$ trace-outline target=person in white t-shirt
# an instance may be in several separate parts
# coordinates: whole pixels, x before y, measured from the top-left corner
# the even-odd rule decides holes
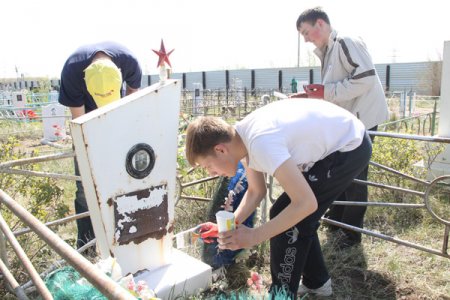
[[[320,295],[332,295],[331,280],[324,262],[317,232],[320,219],[331,204],[351,183],[354,178],[368,165],[372,150],[371,143],[364,126],[356,117],[346,110],[328,102],[311,99],[292,99],[274,102],[256,110],[237,123],[234,127],[218,117],[200,117],[189,124],[186,137],[186,157],[191,165],[197,165],[206,169],[210,175],[231,176],[235,174],[238,161],[242,161],[247,171],[248,189],[235,213],[237,224],[236,230],[218,234],[219,248],[232,250],[251,247],[269,239],[271,247],[270,251],[272,283],[271,292],[284,288],[294,299],[297,292],[301,294],[308,292]],[[285,192],[273,204],[270,213],[270,221],[258,227],[250,228],[240,224],[257,208],[266,194],[265,173],[274,176]]]

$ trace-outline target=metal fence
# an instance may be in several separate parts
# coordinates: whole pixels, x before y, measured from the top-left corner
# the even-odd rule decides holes
[[[429,135],[434,136],[439,116],[438,105],[440,98],[441,97],[409,95],[406,93],[399,92],[390,94],[386,97],[391,119],[378,127],[382,131],[393,131],[407,133],[412,133],[420,135]]]
[[[25,266],[31,281],[23,285],[18,284],[8,268],[6,256],[6,245],[0,246],[0,270],[8,282],[9,286],[19,299],[28,299],[25,292],[34,285],[44,299],[52,299],[42,282],[40,278],[43,274],[39,275],[33,267],[30,260],[22,250],[15,237],[32,231],[39,235],[49,246],[101,291],[111,299],[125,299],[130,295],[121,295],[117,293],[119,288],[117,284],[106,278],[78,253],[85,249],[80,249],[76,251],[62,241],[57,235],[50,231],[47,227],[75,220],[88,214],[71,216],[63,220],[56,220],[48,224],[42,224],[16,202],[0,190],[0,202],[8,208],[30,227],[12,233],[0,216],[0,227],[14,251]],[[442,245],[440,250],[415,243],[370,230],[355,227],[324,218],[323,221],[328,223],[392,242],[443,257],[450,258],[448,251],[448,243],[450,227],[450,220],[434,211],[429,199],[432,191],[438,188],[443,188],[449,193],[450,175],[441,176],[430,182],[397,172],[389,168],[372,162],[376,166],[420,183],[424,186],[425,191],[418,191],[366,181],[356,181],[356,183],[396,190],[408,194],[413,194],[422,198],[423,202],[419,204],[376,202],[371,201],[367,203],[349,202],[335,202],[335,205],[366,205],[370,207],[383,206],[404,209],[425,209],[444,226]],[[41,176],[64,179],[80,179],[71,175],[61,176],[37,173],[24,173],[23,170],[12,168],[22,164],[42,161],[49,158],[36,157],[28,160],[10,162],[0,164],[0,172],[26,175]],[[209,201],[210,199],[199,197],[190,197],[182,194],[183,189],[200,184],[216,178],[206,178],[193,182],[183,183],[182,179],[179,180],[180,194],[178,200],[191,201]],[[394,134],[390,134],[378,131],[375,135],[419,140],[430,142],[450,143],[450,139]],[[51,159],[70,158],[74,155],[67,153],[62,155],[54,155]],[[270,200],[273,200],[273,181],[268,181]],[[265,200],[262,204],[264,213],[267,209],[267,204]]]
[[[28,225],[30,229],[25,229],[12,233],[8,226],[3,221],[0,214],[1,231],[5,234],[14,251],[26,266],[32,281],[44,299],[51,299],[36,272],[23,252],[14,237],[32,231],[36,233],[70,264],[74,267],[93,284],[112,299],[125,299],[127,295],[117,294],[116,284],[101,276],[97,270],[93,270],[91,264],[53,233],[50,233],[47,227],[53,224],[42,224],[27,212],[4,192],[0,190],[0,202],[13,212]],[[437,119],[437,106],[438,98],[411,96],[397,95],[393,93],[387,100],[392,114],[403,117],[401,120],[395,120],[379,126],[384,130],[370,134],[393,138],[410,139],[432,143],[439,143],[450,144],[449,138],[428,137],[423,135],[432,135],[434,131],[434,123]],[[244,88],[239,90],[210,90],[196,91],[182,90],[181,112],[192,115],[215,115],[238,119],[243,117],[255,109],[270,102],[278,100],[273,94],[273,89],[264,89],[248,90]],[[448,249],[448,243],[450,228],[450,221],[436,212],[430,204],[430,195],[436,188],[443,188],[448,194],[450,175],[445,175],[430,181],[415,178],[384,166],[371,162],[372,165],[420,183],[424,188],[421,192],[373,182],[355,180],[355,182],[381,188],[391,189],[421,197],[423,203],[417,204],[381,203],[335,202],[336,205],[359,205],[397,207],[407,209],[426,209],[434,219],[444,226],[442,245],[440,250],[435,249],[372,231],[325,219],[326,222],[409,247],[444,257],[449,258]],[[28,176],[42,176],[60,179],[79,180],[77,176],[69,175],[47,174],[22,170],[16,167],[26,163],[35,163],[50,159],[73,158],[73,153],[65,153],[48,157],[37,157],[21,161],[5,162],[0,163],[0,173],[9,173]],[[31,284],[20,286],[11,275],[6,257],[6,247],[5,243],[0,243],[0,270],[8,282],[11,289],[19,299],[27,299],[24,288]],[[178,181],[180,193],[177,200],[194,201],[209,201],[210,199],[199,197],[183,195],[183,189],[200,184],[216,178],[207,178],[184,184],[182,178]],[[409,131],[413,129],[421,128],[421,135],[402,134],[398,132]],[[273,181],[269,181],[269,199],[273,200]],[[72,216],[63,221],[68,222],[87,215]],[[55,220],[54,224],[59,224],[63,220]],[[36,99],[36,104],[42,103],[41,99]],[[397,133],[387,133],[394,128]]]
[[[261,89],[249,90],[245,89],[233,90],[220,89],[210,90],[192,90],[183,90],[180,108],[182,112],[193,116],[204,115],[209,115],[231,117],[235,117],[239,119],[259,107],[278,99],[273,95],[274,89]]]

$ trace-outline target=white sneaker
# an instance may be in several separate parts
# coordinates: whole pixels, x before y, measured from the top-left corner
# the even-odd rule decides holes
[[[320,296],[330,296],[332,295],[332,291],[331,278],[329,280],[325,282],[322,286],[316,289],[312,289],[308,288],[301,282],[296,295],[300,296],[304,295],[308,293],[310,294],[314,294]]]

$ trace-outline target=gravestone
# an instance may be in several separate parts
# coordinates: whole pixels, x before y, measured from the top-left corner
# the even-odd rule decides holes
[[[147,285],[156,292],[158,297],[164,299],[186,293],[190,294],[199,289],[207,287],[211,279],[211,267],[173,248],[174,210],[175,200],[178,123],[181,92],[180,81],[168,79],[161,83],[155,84],[70,121],[71,131],[88,206],[101,257],[105,259],[111,256],[117,259],[122,271],[122,275],[135,274],[137,279],[146,281]]]
[[[450,41],[445,41],[444,44],[443,58],[441,84],[441,97],[439,103],[439,119],[438,136],[441,137],[450,138]],[[444,151],[438,156],[432,164],[431,168],[434,174],[438,176],[450,174],[450,145],[446,144]]]
[[[42,116],[44,135],[43,140],[53,142],[66,138],[65,117],[65,107],[59,104],[54,104],[47,105],[42,108]]]
[[[203,91],[202,87],[200,83],[193,83],[194,90],[193,91],[192,100],[193,98],[192,109],[193,115],[198,115],[202,113],[201,109],[203,106]]]

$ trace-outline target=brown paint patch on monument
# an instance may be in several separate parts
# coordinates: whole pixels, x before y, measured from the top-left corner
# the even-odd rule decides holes
[[[174,229],[174,225],[172,224],[171,224],[168,229],[168,232],[171,233],[172,233]]]
[[[169,220],[168,211],[168,203],[167,184],[162,184],[164,185],[155,186],[148,189],[128,193],[123,196],[128,197],[136,197],[138,201],[149,198],[153,191],[162,189],[166,191],[162,195],[162,200],[160,205],[143,209],[128,213],[125,215],[118,213],[117,206],[117,202],[114,202],[114,210],[116,233],[119,232],[119,237],[117,241],[120,245],[125,245],[134,242],[135,244],[139,244],[149,238],[160,239],[167,234],[166,228]],[[129,232],[133,227],[135,228],[134,232]],[[128,218],[134,221],[126,221],[125,218]],[[117,225],[121,222],[121,226]]]

